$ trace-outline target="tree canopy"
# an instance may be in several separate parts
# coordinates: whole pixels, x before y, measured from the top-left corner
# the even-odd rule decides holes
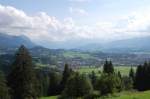
[[[9,75],[8,76],[8,84],[11,89],[11,91],[12,99],[36,99],[38,96],[37,80],[36,79],[35,73],[32,62],[32,58],[29,53],[27,49],[22,45],[19,49],[15,56],[14,62],[12,64],[12,69]]]

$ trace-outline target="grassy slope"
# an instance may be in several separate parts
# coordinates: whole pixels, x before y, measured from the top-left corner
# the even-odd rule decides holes
[[[106,99],[150,99],[150,91],[147,91],[143,92],[124,92],[117,95],[113,97],[105,98]]]
[[[124,92],[116,94],[113,96],[106,97],[100,98],[98,99],[150,99],[150,91],[146,91],[144,92]],[[57,96],[51,96],[49,97],[45,97],[39,99],[57,99]]]
[[[57,99],[57,96],[52,96],[48,97],[43,97],[39,99]]]

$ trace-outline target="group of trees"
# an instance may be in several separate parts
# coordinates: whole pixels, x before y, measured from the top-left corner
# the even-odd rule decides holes
[[[139,65],[137,68],[137,71],[135,77],[135,88],[139,90],[140,91],[149,90],[150,88],[150,63],[149,62],[145,62],[143,65]]]
[[[49,72],[47,72],[40,70],[36,70],[34,65],[32,62],[32,58],[29,53],[27,49],[23,46],[21,46],[15,55],[13,63],[12,62],[10,73],[7,74],[9,75],[4,75],[1,71],[0,74],[0,99],[37,99],[41,96],[54,95],[60,94],[65,87],[67,82],[67,80],[70,76],[72,72],[72,71],[68,66],[66,63],[65,68],[62,76],[60,72],[53,71]]]
[[[60,95],[59,99],[73,99],[78,97],[82,97],[84,99],[93,99],[96,97],[114,93],[115,92],[119,92],[123,90],[129,90],[133,89],[133,88],[141,91],[150,89],[150,63],[146,62],[142,65],[139,65],[136,72],[135,74],[133,67],[131,69],[128,76],[121,75],[121,73],[120,72],[116,72],[111,61],[105,61],[102,72],[98,72],[101,74],[100,75],[99,77],[93,70],[90,74],[82,74],[72,70],[67,63],[66,65],[65,63],[64,70],[61,72],[56,70],[52,70],[48,71],[46,68],[46,70],[36,69],[32,61],[32,58],[29,53],[27,49],[23,46],[21,46],[15,56],[13,63],[12,63],[10,72],[6,75],[4,75],[1,71],[0,74],[0,99],[37,99],[41,96],[45,96]]]

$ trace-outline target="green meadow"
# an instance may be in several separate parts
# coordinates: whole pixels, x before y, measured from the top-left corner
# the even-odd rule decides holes
[[[90,67],[85,67],[87,66],[83,67],[79,69],[77,69],[78,72],[83,73],[89,74],[90,73],[93,71],[98,74],[100,72],[102,72],[102,68]],[[114,67],[116,72],[120,71],[122,75],[128,75],[129,72],[131,68],[130,66],[116,66]],[[136,67],[132,67],[134,68],[135,71],[136,69]]]
[[[39,99],[57,99],[57,96],[52,96],[48,97],[43,97]]]
[[[101,99],[150,99],[150,91],[139,92],[133,91],[134,92],[128,91],[125,92],[117,93],[111,96],[104,97],[98,98]],[[57,99],[57,96],[52,96],[48,97],[43,97],[39,99]]]
[[[104,98],[105,99],[150,99],[150,91],[138,92],[132,92],[128,91],[130,92],[125,92],[119,93],[116,95]],[[100,97],[100,99],[101,99],[101,98]]]

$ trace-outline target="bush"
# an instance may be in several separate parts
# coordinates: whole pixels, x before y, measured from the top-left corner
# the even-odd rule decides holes
[[[129,90],[133,89],[133,82],[132,78],[125,76],[121,78],[123,79],[122,80],[123,84],[122,82],[124,90]]]
[[[100,97],[100,96],[99,92],[93,92],[89,94],[88,94],[83,97],[83,99],[96,99]]]
[[[97,82],[97,87],[100,92],[101,95],[106,95],[110,93],[111,94],[115,92],[116,92],[120,91],[121,87],[121,80],[117,75],[113,74],[109,75],[111,74],[102,74],[100,78]]]
[[[61,97],[66,97],[68,99],[75,99],[72,97],[82,97],[88,94],[92,93],[93,89],[92,85],[89,79],[89,78],[84,75],[80,75],[79,73],[76,73],[70,77],[64,90]]]

